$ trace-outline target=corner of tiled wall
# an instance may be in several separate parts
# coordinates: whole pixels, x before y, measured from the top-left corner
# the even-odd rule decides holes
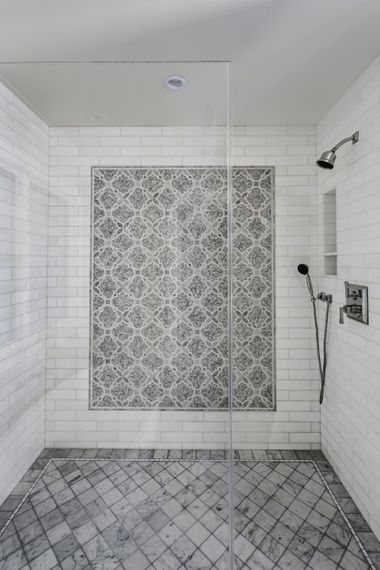
[[[353,134],[357,130],[361,131],[358,144],[346,144],[338,150],[336,162],[333,171],[319,171],[318,176],[318,196],[321,287],[334,294],[329,339],[329,358],[325,401],[322,407],[322,448],[334,468],[356,502],[375,533],[380,537],[380,496],[378,483],[380,467],[380,396],[379,383],[380,361],[379,350],[380,332],[380,103],[380,57],[377,57],[318,124],[318,152],[330,148],[340,140]],[[337,217],[337,276],[324,275],[323,262],[323,193],[336,189]],[[346,319],[344,326],[338,323],[338,308],[345,304],[344,280],[369,286],[369,326]]]
[[[1,459],[0,480],[0,504],[44,447],[44,432],[47,287],[47,227],[48,205],[48,127],[0,82],[0,193],[1,201],[0,224],[1,233],[0,242],[1,253],[0,334],[1,349],[0,356],[0,455]]]

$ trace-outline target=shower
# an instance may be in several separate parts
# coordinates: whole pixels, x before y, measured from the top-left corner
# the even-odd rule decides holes
[[[320,397],[319,400],[321,405],[323,401],[325,384],[327,361],[327,336],[329,316],[330,306],[332,302],[332,295],[321,292],[316,295],[315,297],[312,282],[309,272],[309,267],[305,264],[299,264],[297,269],[300,274],[305,276],[308,290],[309,291],[313,309],[313,314],[316,338],[317,358],[321,381]],[[317,300],[321,301],[326,303],[326,309],[324,323],[323,348],[323,357],[321,357],[321,351],[319,335],[319,329],[316,305]]]
[[[336,150],[346,143],[352,141],[352,145],[353,144],[357,143],[359,139],[359,131],[356,131],[353,135],[342,140],[336,145],[331,149],[322,153],[320,158],[316,162],[317,166],[324,169],[329,169],[327,170],[333,169],[336,158]]]

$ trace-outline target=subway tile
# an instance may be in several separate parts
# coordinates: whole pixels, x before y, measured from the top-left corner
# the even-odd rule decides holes
[[[49,307],[49,339],[88,339],[86,311],[88,306],[85,286],[73,296],[69,293],[70,285],[58,283],[65,275],[78,278],[80,270],[87,280],[88,261],[78,256],[79,248],[84,255],[88,244],[86,233],[84,247],[78,245],[78,232],[88,225],[88,201],[90,197],[89,166],[92,160],[99,164],[118,164],[151,165],[193,165],[195,158],[197,165],[223,165],[224,130],[190,128],[176,129],[168,127],[104,129],[100,126],[86,129],[51,129],[52,157],[61,156],[64,162],[52,165],[51,178],[51,236],[57,238],[54,256],[52,251],[49,274],[58,280],[57,289],[51,288],[49,294],[52,303]],[[239,127],[234,134],[237,144],[235,164],[275,165],[279,168],[275,179],[277,196],[290,195],[290,185],[299,187],[300,197],[308,196],[315,181],[303,178],[313,176],[312,171],[302,171],[303,166],[313,165],[315,150],[309,139],[306,145],[292,144],[303,149],[298,154],[283,146],[285,141],[300,142],[296,137],[313,136],[313,130],[309,127],[292,130],[288,127]],[[49,345],[48,376],[57,378],[55,386],[48,395],[48,403],[53,406],[52,410],[87,414],[77,418],[78,431],[60,429],[64,418],[56,416],[57,442],[63,442],[67,432],[67,443],[71,445],[74,433],[78,444],[83,440],[98,446],[101,439],[105,442],[118,430],[106,429],[108,419],[96,420],[97,436],[89,440],[84,429],[81,434],[81,426],[90,426],[92,412],[87,410],[86,396],[88,367],[85,362],[86,345],[81,345],[67,368],[60,349],[69,349],[76,345]],[[170,412],[162,412],[155,426],[162,424],[157,437],[176,438],[190,447],[193,439],[199,446],[206,443],[198,439],[204,432],[217,439],[225,436],[216,415],[207,412],[204,416],[197,416],[197,430],[191,431],[191,412],[180,412],[180,419],[169,416]],[[247,412],[247,417],[251,418],[246,433],[242,432],[243,440],[251,429],[254,434],[261,427],[266,430],[271,422],[289,421],[290,411],[300,411],[298,394],[308,402],[308,396],[315,400],[315,391],[308,391],[302,381],[290,391],[281,387],[281,383],[308,372],[290,366],[284,366],[281,358],[278,374],[279,393],[290,407],[286,409],[286,419],[282,420],[282,411],[275,415],[261,416],[255,412]],[[284,229],[303,240],[312,220],[312,211],[301,225],[304,212],[296,210],[290,217],[287,211],[277,219],[278,230]],[[279,325],[285,337],[295,341],[313,337],[309,321],[303,326],[302,316],[289,320],[289,314],[284,314]],[[135,433],[132,416],[128,429],[124,429],[129,420],[118,414],[116,422],[122,429],[122,438]],[[190,431],[182,432],[177,436],[174,430],[163,428],[175,427],[178,420]],[[153,443],[157,440],[147,428],[143,441]],[[283,291],[293,290],[297,280],[292,276]],[[287,259],[291,243],[281,251],[281,259]],[[222,156],[213,156],[207,147],[222,152]],[[147,425],[151,420],[142,415],[138,421]],[[65,233],[73,238],[73,243],[64,243]],[[49,441],[55,442],[55,432],[48,431]],[[54,205],[54,198],[58,193],[64,200]],[[65,208],[64,202],[77,205],[71,210]],[[267,440],[255,444],[269,446],[273,443]],[[82,387],[76,391],[73,387],[77,381]],[[137,143],[141,140],[145,148],[141,151]],[[277,137],[269,145],[267,137]],[[74,161],[77,156],[89,162]],[[290,446],[289,440],[277,443]],[[296,297],[289,297],[289,307]],[[75,175],[75,168],[80,168],[79,176]],[[228,418],[223,418],[223,425],[227,425]],[[138,432],[145,433],[142,424]],[[78,196],[85,201],[76,203]],[[67,423],[72,422],[71,416],[67,416]],[[290,171],[291,166],[302,169]],[[188,434],[183,442],[182,433]],[[212,429],[211,422],[219,427]],[[201,430],[202,422],[207,429]],[[83,212],[75,207],[83,207]]]

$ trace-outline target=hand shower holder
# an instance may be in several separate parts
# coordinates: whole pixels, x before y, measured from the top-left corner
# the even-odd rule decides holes
[[[333,300],[333,298],[332,294],[328,294],[324,292],[319,292],[316,298],[316,299],[322,301],[320,302],[325,302],[328,304],[332,304]]]

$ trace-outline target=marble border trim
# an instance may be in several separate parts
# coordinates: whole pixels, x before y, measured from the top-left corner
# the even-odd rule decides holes
[[[52,460],[51,458],[45,466],[30,488],[12,513],[10,517],[5,523],[1,529],[0,527],[0,538],[4,533],[6,529],[20,510],[32,492],[48,468]]]
[[[133,462],[167,462],[172,463],[179,462],[183,463],[190,462],[211,462],[213,463],[228,462],[228,455],[223,459],[189,459],[167,458],[110,458],[94,458],[52,457],[48,459],[46,464],[32,485],[4,525],[0,530],[0,538],[22,507],[46,471],[52,463],[57,462],[71,460],[82,462],[96,461],[97,462],[122,461]],[[235,462],[250,463],[269,463],[273,462],[278,463],[307,463],[313,465],[320,478],[346,524],[351,534],[369,565],[370,570],[377,570],[370,556],[353,527],[318,465],[316,459],[235,459]]]
[[[377,570],[373,563],[368,553],[354,529],[352,525],[338,501],[334,493],[330,487],[324,476],[322,472],[314,460],[312,462],[316,470],[332,499],[334,503],[345,522],[356,542],[359,548],[363,555],[366,559],[369,565],[371,570]]]

